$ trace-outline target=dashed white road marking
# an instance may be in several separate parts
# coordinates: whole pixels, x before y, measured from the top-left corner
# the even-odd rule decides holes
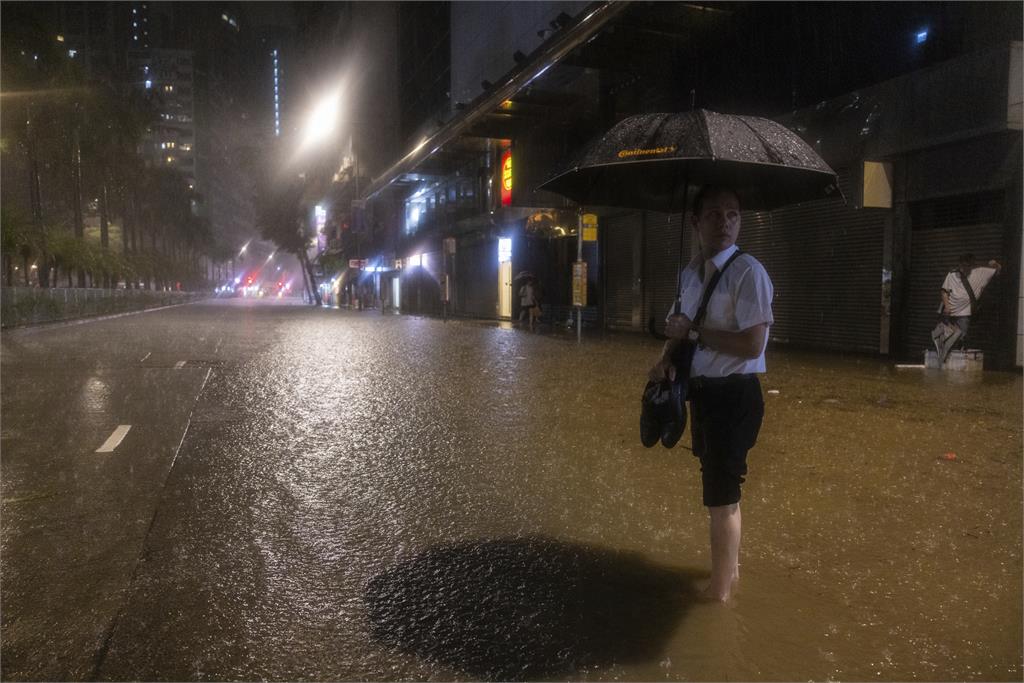
[[[122,441],[131,428],[131,425],[119,425],[110,436],[95,452],[100,453],[106,453],[113,452]]]
[[[147,359],[152,355],[152,352],[149,352],[139,361],[140,363],[145,361]]]
[[[186,362],[187,361],[181,360],[183,361],[178,361],[175,365],[175,370],[179,370],[183,368]]]

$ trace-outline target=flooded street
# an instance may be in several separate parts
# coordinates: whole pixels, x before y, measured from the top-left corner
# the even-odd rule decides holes
[[[3,333],[2,678],[138,680],[1020,680],[1022,675],[1022,382],[1019,374],[989,373],[971,382],[883,361],[768,349],[764,422],[744,492],[740,589],[729,606],[697,602],[695,592],[709,574],[707,513],[700,503],[699,465],[687,447],[643,449],[638,430],[640,392],[661,343],[632,334],[576,339],[467,322],[230,301],[192,305],[81,325]],[[113,453],[94,452],[115,426],[131,422],[133,429]]]

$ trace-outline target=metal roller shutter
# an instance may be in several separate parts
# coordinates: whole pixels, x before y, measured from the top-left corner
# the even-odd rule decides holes
[[[605,252],[607,256],[605,286],[605,316],[606,326],[634,328],[634,260],[636,255],[634,247],[642,224],[642,216],[640,212],[633,212],[604,218],[604,234]]]
[[[683,214],[669,214],[653,212],[646,212],[645,218],[644,263],[644,304],[643,308],[644,326],[653,317],[656,331],[660,333],[664,331],[664,321],[676,298],[677,273],[680,260],[679,251],[681,238],[684,242],[682,261],[684,265],[692,258],[690,232],[683,233]]]
[[[956,267],[960,256],[965,253],[973,253],[980,266],[992,258],[1003,258],[1005,228],[1003,217],[1005,198],[1002,191],[996,191],[911,203],[912,226],[908,282],[905,345],[900,351],[904,358],[921,360],[925,349],[932,347],[930,333],[936,322],[938,308],[941,301],[940,288],[948,272]],[[1006,354],[1014,339],[1004,341],[998,338],[1001,310],[1000,302],[1001,276],[992,280],[981,296],[982,315],[971,323],[967,341],[971,348],[979,348],[992,359],[1001,351]]]
[[[764,264],[774,284],[773,311],[775,322],[770,333],[772,340],[808,347],[878,353],[880,336],[883,254],[885,223],[890,210],[878,209],[855,209],[835,200],[808,203],[769,212],[745,212],[738,244]],[[840,171],[840,186],[847,197],[853,197],[849,174]]]

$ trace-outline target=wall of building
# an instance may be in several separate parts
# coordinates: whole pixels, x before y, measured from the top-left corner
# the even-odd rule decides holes
[[[550,24],[562,12],[573,18],[590,3],[584,2],[465,2],[453,3],[451,13],[451,104],[470,102],[483,92],[480,82],[487,80],[493,82],[517,65],[512,55],[518,50],[527,56],[548,37],[553,29]]]

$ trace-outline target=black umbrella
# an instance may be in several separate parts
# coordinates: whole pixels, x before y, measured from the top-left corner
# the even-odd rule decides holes
[[[592,143],[564,170],[539,187],[583,204],[678,212],[684,209],[689,185],[708,184],[731,188],[738,193],[743,209],[772,209],[798,202],[841,196],[835,173],[807,143],[781,124],[759,117],[720,114],[702,109],[689,112],[645,114],[628,117]]]

